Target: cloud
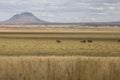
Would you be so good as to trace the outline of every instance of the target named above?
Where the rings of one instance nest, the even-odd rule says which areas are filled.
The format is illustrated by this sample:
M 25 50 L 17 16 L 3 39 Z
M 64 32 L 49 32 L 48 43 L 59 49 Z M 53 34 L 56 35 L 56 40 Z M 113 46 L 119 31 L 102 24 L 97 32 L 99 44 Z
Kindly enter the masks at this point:
M 41 19 L 41 18 L 45 20 L 52 21 L 63 22 L 61 21 L 70 22 L 74 21 L 75 22 L 79 22 L 84 21 L 82 22 L 89 21 L 105 21 L 120 20 L 120 15 L 119 17 L 120 11 L 120 0 L 8 0 L 3 0 L 1 1 L 0 2 L 0 17 L 1 15 L 0 20 L 4 20 L 8 17 L 13 15 L 17 13 L 20 13 L 26 11 L 34 13 L 35 15 Z M 111 16 L 112 14 L 112 18 Z

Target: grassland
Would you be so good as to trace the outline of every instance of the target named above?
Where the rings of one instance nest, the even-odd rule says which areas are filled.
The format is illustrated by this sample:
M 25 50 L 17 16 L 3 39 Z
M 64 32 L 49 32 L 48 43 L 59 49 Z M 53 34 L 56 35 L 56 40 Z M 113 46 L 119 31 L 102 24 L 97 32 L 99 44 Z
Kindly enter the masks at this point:
M 3 56 L 44 56 L 48 56 L 52 55 L 61 56 L 84 56 L 120 56 L 120 31 L 120 27 L 115 26 L 113 27 L 107 27 L 109 26 L 103 27 L 90 27 L 86 26 L 70 25 L 40 25 L 42 26 L 36 25 L 0 25 L 0 55 Z M 86 43 L 80 42 L 84 40 L 92 40 L 92 43 Z M 60 40 L 61 42 L 62 43 L 57 43 L 56 40 Z
M 61 56 L 81 56 L 79 55 L 86 56 L 120 56 L 120 43 L 116 41 L 95 41 L 92 43 L 81 43 L 80 40 L 62 40 L 62 42 L 61 43 L 57 43 L 56 40 L 38 39 L 0 39 L 0 55 L 9 56 L 30 56 L 30 55 L 34 56 L 38 55 L 37 56 L 43 55 L 41 56 L 48 56 L 52 55 Z
M 57 26 L 36 26 L 32 25 L 28 26 L 18 25 L 3 25 L 1 26 L 0 27 L 0 80 L 119 80 L 120 78 L 120 57 L 119 59 L 120 53 L 120 27 L 91 27 L 61 26 L 55 27 Z M 84 40 L 90 40 L 93 42 L 88 42 L 84 43 Z M 60 44 L 57 40 L 61 41 Z
M 51 57 L 0 57 L 0 80 L 119 80 L 120 78 L 120 58 L 116 57 L 117 58 L 108 57 L 110 58 L 100 57 L 58 57 L 55 56 Z
M 120 31 L 120 27 L 118 26 L 96 26 L 98 27 L 91 26 L 86 26 L 72 25 L 0 25 L 0 32 L 119 32 Z
M 74 40 L 78 40 L 76 39 L 81 40 L 84 39 L 82 40 L 86 39 L 99 40 L 109 40 L 107 41 L 114 40 L 119 40 L 120 38 L 120 32 L 0 32 L 0 38 L 8 38 L 6 39 L 10 38 L 11 40 L 11 38 L 18 39 L 22 38 L 23 39 L 61 39 Z
M 27 33 L 29 32 L 22 33 L 16 32 L 10 33 L 12 32 L 6 32 L 8 33 L 1 32 L 0 35 L 0 55 L 9 56 L 45 56 L 55 55 L 58 56 L 76 56 L 80 55 L 85 56 L 120 56 L 120 42 L 118 41 L 120 38 L 120 33 L 90 33 L 92 32 L 84 33 L 85 32 L 79 33 Z M 86 43 L 80 42 L 83 40 L 91 40 L 94 42 L 90 43 Z M 62 43 L 57 43 L 56 40 L 60 40 L 61 42 Z

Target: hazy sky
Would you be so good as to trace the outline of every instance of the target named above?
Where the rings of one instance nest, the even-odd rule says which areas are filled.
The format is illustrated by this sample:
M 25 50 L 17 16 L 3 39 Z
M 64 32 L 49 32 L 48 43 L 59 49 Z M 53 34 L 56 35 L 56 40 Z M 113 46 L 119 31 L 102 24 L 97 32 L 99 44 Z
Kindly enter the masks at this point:
M 31 12 L 37 16 L 39 18 L 43 20 L 54 22 L 83 22 L 100 21 L 120 21 L 120 0 L 0 0 L 0 21 L 8 19 L 15 14 L 21 13 L 24 12 Z

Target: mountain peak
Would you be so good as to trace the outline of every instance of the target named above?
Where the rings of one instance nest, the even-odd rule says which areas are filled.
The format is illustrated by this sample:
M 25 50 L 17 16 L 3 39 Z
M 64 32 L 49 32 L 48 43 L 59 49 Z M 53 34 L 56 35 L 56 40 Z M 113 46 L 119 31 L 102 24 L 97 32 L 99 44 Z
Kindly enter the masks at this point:
M 14 19 L 22 17 L 31 16 L 35 17 L 32 13 L 28 12 L 24 12 L 19 14 L 14 15 L 11 19 L 13 19 L 16 18 Z
M 45 23 L 45 21 L 39 19 L 35 16 L 33 16 L 35 15 L 29 12 L 22 12 L 24 13 L 17 14 L 10 18 L 10 19 L 1 23 L 6 24 L 38 24 Z
M 19 15 L 30 16 L 34 16 L 32 13 L 28 12 L 24 12 Z

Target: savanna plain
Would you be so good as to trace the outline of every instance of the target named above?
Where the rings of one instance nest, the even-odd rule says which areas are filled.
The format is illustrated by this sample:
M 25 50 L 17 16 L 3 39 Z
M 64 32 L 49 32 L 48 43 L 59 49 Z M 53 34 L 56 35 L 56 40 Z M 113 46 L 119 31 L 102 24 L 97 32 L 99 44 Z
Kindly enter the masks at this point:
M 119 26 L 100 26 L 96 27 L 90 26 L 66 25 L 14 25 L 1 25 L 0 28 L 0 80 L 119 80 L 120 78 L 120 57 L 119 59 L 120 53 L 120 30 Z

